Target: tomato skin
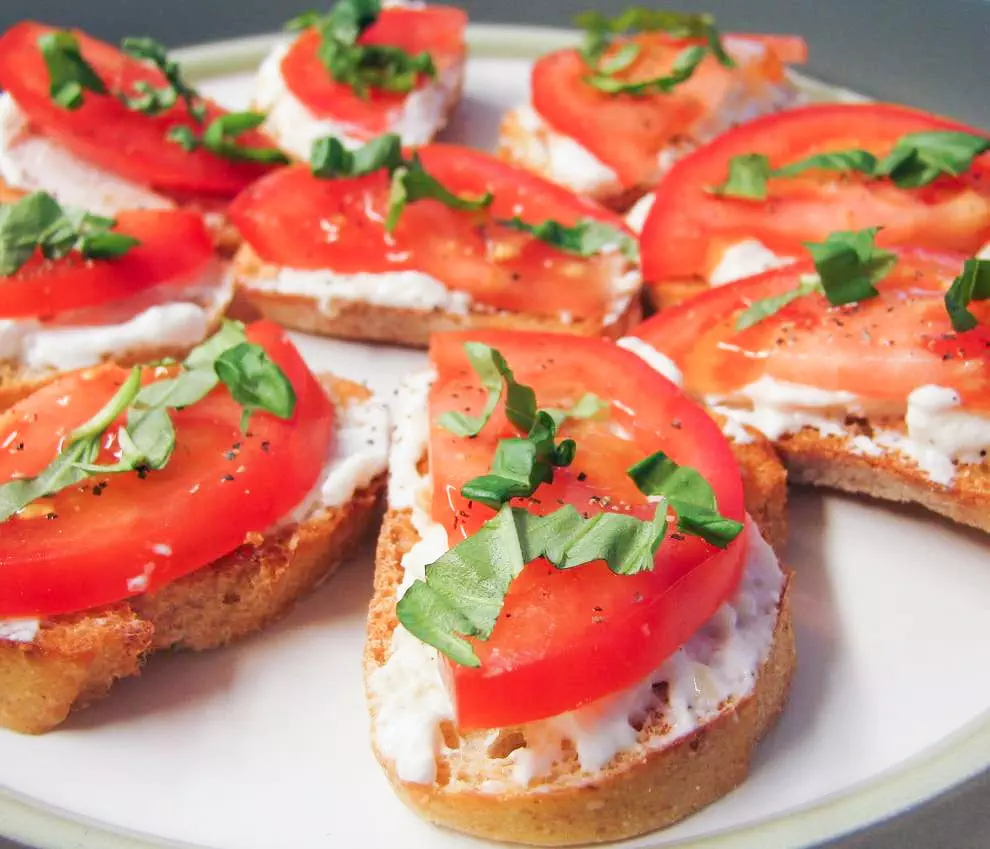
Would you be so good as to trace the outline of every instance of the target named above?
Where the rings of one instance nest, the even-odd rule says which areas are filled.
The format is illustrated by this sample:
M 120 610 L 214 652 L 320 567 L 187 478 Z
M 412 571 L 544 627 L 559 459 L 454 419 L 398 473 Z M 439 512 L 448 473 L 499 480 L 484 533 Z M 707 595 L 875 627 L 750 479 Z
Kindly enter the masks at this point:
M 137 472 L 88 478 L 0 524 L 0 616 L 48 616 L 86 610 L 158 588 L 207 565 L 242 546 L 250 532 L 265 532 L 301 501 L 315 483 L 322 467 L 312 457 L 328 455 L 333 435 L 333 405 L 280 328 L 264 321 L 248 328 L 248 339 L 264 347 L 293 384 L 298 401 L 292 419 L 283 421 L 267 413 L 253 413 L 246 434 L 240 430 L 241 409 L 222 386 L 201 402 L 172 414 L 177 435 L 176 450 L 166 468 L 142 478 Z M 125 379 L 127 371 L 111 364 L 66 375 L 0 415 L 0 481 L 37 473 L 52 460 L 66 434 L 98 411 Z M 113 444 L 102 452 L 100 463 L 113 461 Z M 144 380 L 152 380 L 155 370 L 147 368 Z
M 511 588 L 490 640 L 473 642 L 482 664 L 478 669 L 449 664 L 444 667 L 460 728 L 506 727 L 564 713 L 637 683 L 689 638 L 735 590 L 745 563 L 746 534 L 721 551 L 696 538 L 672 534 L 660 546 L 654 571 L 634 576 L 614 576 L 602 562 L 560 572 L 541 560 L 528 564 Z M 624 474 L 627 466 L 656 450 L 665 449 L 676 462 L 698 468 L 715 489 L 721 513 L 742 521 L 744 513 L 741 477 L 730 447 L 708 415 L 637 357 L 606 340 L 512 332 L 434 334 L 430 354 L 438 375 L 430 396 L 431 420 L 450 408 L 477 413 L 485 399 L 462 351 L 465 340 L 481 341 L 500 350 L 520 381 L 535 386 L 540 405 L 571 403 L 587 390 L 616 402 L 606 423 L 577 423 L 564 429 L 578 440 L 577 458 L 571 468 L 556 470 L 554 483 L 541 486 L 531 499 L 515 499 L 515 505 L 546 514 L 566 502 L 589 514 L 604 510 L 600 498 L 609 496 L 608 508 L 650 519 L 655 509 Z M 467 502 L 457 491 L 462 483 L 487 468 L 498 440 L 512 432 L 500 408 L 478 436 L 468 441 L 432 425 L 429 463 L 434 483 L 433 519 L 446 525 L 451 546 L 493 515 L 491 508 Z M 615 435 L 613 427 L 632 435 L 630 440 Z
M 59 260 L 46 260 L 39 252 L 11 277 L 0 277 L 0 318 L 51 317 L 63 311 L 94 306 L 126 298 L 157 285 L 195 280 L 213 261 L 213 242 L 201 215 L 189 210 L 134 210 L 118 214 L 114 231 L 134 236 L 141 242 L 122 256 L 113 259 L 89 260 L 74 252 Z
M 365 98 L 358 96 L 350 86 L 335 82 L 319 58 L 320 35 L 314 28 L 301 33 L 281 62 L 281 72 L 288 88 L 316 117 L 333 119 L 349 124 L 357 137 L 369 139 L 389 130 L 397 113 L 409 95 L 370 88 Z M 467 14 L 458 8 L 432 5 L 425 8 L 385 8 L 375 23 L 359 38 L 359 43 L 400 47 L 413 55 L 429 51 L 439 74 L 464 58 L 464 33 L 467 23 Z M 428 79 L 420 78 L 418 88 L 429 83 Z
M 195 123 L 181 102 L 160 115 L 152 116 L 127 109 L 114 95 L 122 91 L 132 92 L 134 84 L 141 80 L 159 88 L 166 84 L 161 72 L 78 30 L 71 30 L 78 40 L 82 53 L 111 91 L 107 96 L 85 90 L 83 104 L 76 110 L 62 109 L 51 100 L 46 67 L 36 40 L 56 28 L 26 20 L 7 30 L 0 38 L 0 88 L 8 91 L 35 129 L 52 138 L 83 159 L 141 185 L 147 185 L 180 201 L 207 198 L 228 199 L 273 167 L 249 162 L 238 162 L 219 157 L 202 148 L 189 152 L 166 138 L 170 127 L 188 126 L 198 134 L 203 128 Z M 264 134 L 254 131 L 237 137 L 242 145 L 269 147 L 275 146 Z M 207 100 L 204 126 L 227 111 Z
M 578 258 L 496 223 L 516 215 L 533 224 L 550 218 L 569 226 L 587 217 L 603 221 L 629 235 L 621 217 L 544 179 L 478 151 L 453 145 L 433 144 L 417 149 L 426 170 L 454 193 L 477 198 L 491 190 L 495 199 L 488 209 L 475 213 L 453 210 L 434 200 L 421 200 L 406 207 L 393 235 L 384 228 L 389 186 L 387 174 L 379 172 L 358 178 L 325 180 L 314 177 L 306 166 L 291 166 L 264 178 L 242 193 L 230 207 L 229 217 L 251 248 L 267 263 L 301 269 L 328 269 L 344 274 L 413 270 L 423 272 L 485 305 L 517 312 L 558 314 L 563 308 L 576 317 L 602 315 L 616 268 L 616 254 Z
M 963 178 L 944 178 L 923 189 L 899 189 L 888 181 L 869 182 L 840 175 L 810 174 L 806 177 L 771 180 L 767 201 L 717 197 L 706 189 L 724 181 L 731 157 L 751 153 L 765 153 L 773 168 L 825 151 L 862 148 L 881 156 L 888 153 L 897 139 L 908 133 L 931 130 L 981 131 L 919 110 L 888 104 L 817 104 L 769 115 L 741 125 L 679 160 L 660 182 L 655 203 L 642 229 L 641 247 L 644 278 L 652 282 L 706 280 L 726 246 L 755 237 L 780 256 L 805 257 L 804 241 L 823 241 L 831 232 L 880 226 L 879 245 L 914 245 L 937 251 L 973 253 L 990 238 L 990 153 L 979 156 Z
M 690 79 L 668 94 L 633 95 L 604 93 L 584 81 L 590 70 L 580 52 L 572 49 L 553 52 L 536 61 L 532 73 L 532 106 L 554 130 L 575 140 L 614 171 L 625 188 L 649 185 L 656 180 L 658 155 L 680 137 L 691 138 L 698 123 L 720 107 L 731 94 L 733 86 L 740 84 L 756 92 L 782 80 L 784 63 L 803 60 L 807 47 L 799 37 L 734 35 L 727 38 L 760 43 L 765 49 L 760 59 L 742 63 L 735 69 L 724 68 L 709 54 Z M 678 54 L 701 41 L 675 38 L 661 33 L 649 33 L 617 41 L 613 51 L 630 42 L 640 46 L 640 55 L 620 77 L 631 81 L 650 79 L 670 71 Z
M 878 410 L 901 411 L 911 390 L 928 383 L 957 389 L 966 407 L 990 408 L 990 347 L 987 336 L 989 311 L 985 302 L 970 305 L 982 324 L 974 331 L 955 333 L 944 305 L 944 294 L 963 267 L 965 256 L 901 248 L 894 271 L 877 285 L 880 295 L 853 305 L 831 308 L 821 294 L 801 298 L 747 330 L 735 330 L 736 317 L 754 301 L 794 289 L 802 275 L 815 272 L 812 262 L 807 261 L 708 290 L 692 300 L 661 312 L 631 332 L 668 356 L 682 368 L 688 390 L 695 395 L 726 395 L 765 376 L 775 380 L 807 385 L 831 392 L 850 391 Z

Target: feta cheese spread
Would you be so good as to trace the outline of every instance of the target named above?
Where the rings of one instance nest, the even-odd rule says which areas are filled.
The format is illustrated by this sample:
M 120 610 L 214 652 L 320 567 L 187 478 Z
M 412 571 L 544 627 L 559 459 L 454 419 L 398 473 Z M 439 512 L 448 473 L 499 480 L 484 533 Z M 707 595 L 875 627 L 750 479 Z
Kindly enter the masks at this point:
M 548 773 L 553 764 L 565 757 L 565 744 L 572 744 L 583 771 L 600 770 L 622 751 L 667 746 L 715 718 L 725 706 L 751 694 L 760 666 L 770 651 L 785 579 L 771 549 L 750 525 L 748 561 L 738 592 L 681 649 L 635 686 L 568 713 L 520 727 L 523 744 L 506 755 L 508 786 L 528 786 Z M 449 753 L 441 727 L 454 721 L 454 709 L 440 676 L 437 652 L 397 625 L 393 634 L 388 659 L 370 678 L 369 691 L 373 709 L 375 741 L 382 755 L 392 761 L 400 780 L 431 785 L 436 779 L 436 758 Z M 395 419 L 403 424 L 396 433 L 391 454 L 389 501 L 391 509 L 412 509 L 412 522 L 422 538 L 402 557 L 403 575 L 399 596 L 448 548 L 445 528 L 433 522 L 424 506 L 429 503 L 430 479 L 417 473 L 417 465 L 425 453 L 428 430 L 427 404 L 431 375 L 409 380 L 402 388 Z M 647 742 L 640 741 L 635 726 L 648 711 L 661 710 L 667 729 Z M 488 780 L 482 789 L 486 792 L 501 792 L 506 784 Z M 657 695 L 661 684 L 666 684 L 666 698 Z
M 354 125 L 329 118 L 318 118 L 290 91 L 281 73 L 281 64 L 291 45 L 286 44 L 275 47 L 259 68 L 255 98 L 255 107 L 268 113 L 263 129 L 275 139 L 281 148 L 301 159 L 308 160 L 313 143 L 318 139 L 327 136 L 335 136 L 349 148 L 360 147 L 368 138 L 368 134 L 360 132 Z M 460 89 L 463 75 L 463 62 L 442 70 L 438 78 L 412 91 L 390 117 L 387 132 L 399 134 L 404 145 L 416 146 L 428 143 L 444 125 L 449 110 Z
M 684 382 L 680 368 L 668 357 L 643 340 L 637 337 L 624 337 L 617 340 L 616 344 L 634 354 L 644 361 L 652 368 L 676 386 L 681 387 Z
M 11 187 L 25 192 L 44 191 L 56 198 L 60 203 L 81 208 L 97 214 L 111 216 L 124 209 L 173 207 L 172 201 L 146 187 L 125 179 L 80 158 L 66 148 L 32 129 L 25 116 L 8 92 L 0 96 L 0 179 Z
M 718 264 L 711 273 L 709 281 L 711 286 L 720 286 L 776 268 L 792 264 L 794 259 L 777 255 L 757 239 L 746 239 L 729 247 L 722 255 Z
M 15 619 L 0 619 L 0 641 L 7 641 L 25 643 L 32 643 L 40 630 L 40 620 L 28 618 L 17 618 Z

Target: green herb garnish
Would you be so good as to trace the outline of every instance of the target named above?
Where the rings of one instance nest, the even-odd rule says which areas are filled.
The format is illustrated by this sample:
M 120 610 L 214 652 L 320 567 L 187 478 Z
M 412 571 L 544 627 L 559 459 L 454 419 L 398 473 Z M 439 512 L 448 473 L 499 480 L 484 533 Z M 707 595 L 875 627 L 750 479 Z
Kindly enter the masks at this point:
M 107 94 L 106 85 L 82 56 L 78 40 L 74 34 L 66 29 L 47 33 L 39 37 L 37 42 L 48 72 L 50 96 L 55 103 L 65 109 L 74 110 L 80 107 L 84 101 L 84 89 L 99 94 Z
M 130 109 L 152 115 L 160 114 L 171 108 L 180 99 L 185 103 L 188 113 L 198 123 L 202 123 L 206 114 L 206 107 L 199 93 L 184 81 L 178 63 L 168 57 L 167 50 L 161 43 L 150 37 L 125 37 L 122 42 L 122 51 L 135 58 L 155 66 L 167 80 L 167 86 L 155 88 L 143 80 L 135 84 L 136 95 L 120 94 L 120 98 Z
M 662 497 L 678 515 L 678 527 L 681 532 L 699 537 L 723 549 L 742 532 L 744 525 L 719 514 L 714 490 L 695 468 L 678 465 L 662 452 L 657 452 L 628 468 L 628 473 L 641 492 L 650 497 Z
M 868 228 L 861 231 L 843 231 L 831 233 L 823 243 L 804 242 L 812 257 L 818 276 L 802 279 L 794 290 L 755 301 L 737 318 L 736 329 L 743 330 L 774 314 L 800 297 L 816 293 L 822 293 L 833 307 L 873 298 L 879 293 L 874 285 L 888 275 L 896 263 L 896 255 L 892 252 L 878 248 L 874 241 L 879 228 Z
M 858 173 L 872 179 L 888 179 L 901 188 L 918 188 L 928 185 L 943 175 L 960 176 L 971 167 L 975 158 L 990 149 L 990 139 L 980 135 L 957 131 L 927 131 L 907 134 L 898 140 L 890 154 L 881 159 L 867 151 L 859 149 L 842 150 L 816 155 L 774 169 L 770 167 L 768 158 L 761 154 L 747 154 L 731 158 L 729 165 L 729 175 L 723 183 L 710 189 L 714 193 L 729 197 L 762 200 L 767 197 L 767 183 L 770 178 L 787 178 L 812 170 L 834 171 L 841 173 Z
M 227 320 L 219 332 L 191 351 L 176 376 L 141 386 L 141 367 L 133 368 L 122 386 L 98 414 L 70 434 L 58 456 L 37 476 L 0 483 L 0 522 L 4 521 L 37 499 L 52 495 L 88 477 L 137 471 L 143 473 L 159 470 L 166 466 L 175 448 L 175 432 L 168 410 L 188 407 L 203 399 L 221 382 L 225 385 L 234 399 L 244 407 L 243 427 L 252 411 L 262 409 L 280 418 L 290 418 L 295 408 L 295 395 L 285 375 L 260 346 L 247 342 L 243 325 Z M 117 430 L 117 440 L 121 453 L 120 460 L 111 464 L 96 463 L 108 431 L 125 412 L 127 422 Z
M 944 297 L 944 302 L 954 330 L 958 332 L 965 332 L 978 327 L 978 320 L 967 307 L 971 302 L 990 299 L 990 260 L 977 258 L 966 259 L 962 273 L 956 278 Z
M 110 229 L 115 223 L 113 219 L 97 216 L 78 210 L 61 206 L 49 193 L 35 192 L 11 204 L 0 204 L 0 276 L 14 275 L 39 249 L 46 259 L 61 259 L 73 251 L 88 259 L 107 259 L 120 256 L 139 243 L 137 239 Z
M 437 72 L 429 52 L 411 54 L 400 48 L 387 45 L 362 45 L 357 43 L 359 38 L 380 16 L 382 8 L 381 0 L 337 0 L 330 12 L 323 14 L 311 11 L 297 17 L 287 24 L 287 29 L 296 30 L 314 28 L 319 32 L 321 40 L 317 55 L 332 78 L 337 82 L 351 87 L 359 97 L 367 97 L 368 90 L 373 88 L 395 93 L 406 93 L 415 88 L 420 75 L 435 79 Z
M 240 144 L 237 139 L 243 134 L 252 131 L 262 124 L 267 116 L 263 113 L 247 111 L 224 114 L 212 120 L 200 135 L 187 125 L 178 125 L 171 128 L 167 135 L 168 139 L 178 144 L 189 153 L 200 147 L 224 159 L 267 164 L 286 164 L 289 158 L 280 150 L 272 147 L 258 147 Z
M 589 257 L 609 249 L 619 250 L 626 258 L 635 261 L 639 254 L 637 241 L 621 230 L 606 223 L 595 219 L 585 219 L 570 227 L 549 219 L 537 224 L 528 224 L 517 217 L 499 222 L 512 229 L 529 234 L 540 240 L 561 250 L 582 257 Z
M 612 94 L 644 95 L 657 92 L 668 93 L 691 77 L 704 58 L 710 53 L 725 67 L 735 67 L 735 63 L 724 48 L 713 16 L 706 14 L 691 14 L 651 9 L 646 7 L 632 7 L 612 19 L 597 11 L 584 12 L 575 18 L 575 23 L 587 32 L 581 52 L 593 72 L 584 80 L 599 90 Z M 630 67 L 639 55 L 640 47 L 633 43 L 623 45 L 611 56 L 603 58 L 617 37 L 631 33 L 663 31 L 677 38 L 693 38 L 705 40 L 705 44 L 688 47 L 678 55 L 669 74 L 638 82 L 628 82 L 617 79 L 616 75 Z

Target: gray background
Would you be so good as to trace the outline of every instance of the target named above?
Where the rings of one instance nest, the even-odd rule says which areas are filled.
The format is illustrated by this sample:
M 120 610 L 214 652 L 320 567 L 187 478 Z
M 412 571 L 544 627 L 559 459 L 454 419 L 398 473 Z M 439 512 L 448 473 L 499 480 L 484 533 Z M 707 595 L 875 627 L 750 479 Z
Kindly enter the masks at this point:
M 880 98 L 907 102 L 990 128 L 990 95 L 985 59 L 990 28 L 990 5 L 980 0 L 929 0 L 778 0 L 758 3 L 726 0 L 679 1 L 671 5 L 679 9 L 715 12 L 723 29 L 802 33 L 811 45 L 810 73 Z M 111 41 L 127 34 L 151 34 L 173 46 L 270 31 L 310 4 L 284 4 L 263 0 L 0 0 L 0 30 L 25 17 L 37 17 L 53 24 L 78 26 Z M 835 849 L 978 849 L 990 846 L 990 773 L 916 811 L 857 836 L 830 845 Z M 590 6 L 615 13 L 628 4 L 625 0 L 488 0 L 466 0 L 460 4 L 479 20 L 564 26 L 574 14 Z M 0 849 L 12 847 L 0 838 Z

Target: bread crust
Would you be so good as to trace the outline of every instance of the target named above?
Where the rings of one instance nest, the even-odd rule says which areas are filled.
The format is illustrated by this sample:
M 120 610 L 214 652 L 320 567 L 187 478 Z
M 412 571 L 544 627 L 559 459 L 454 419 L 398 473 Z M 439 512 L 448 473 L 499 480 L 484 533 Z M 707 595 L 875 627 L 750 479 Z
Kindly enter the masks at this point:
M 238 295 L 263 316 L 282 325 L 299 331 L 345 339 L 371 341 L 421 348 L 427 347 L 432 333 L 470 329 L 505 329 L 564 333 L 574 335 L 619 338 L 642 318 L 640 299 L 634 295 L 621 315 L 607 326 L 600 320 L 575 320 L 567 324 L 556 318 L 501 312 L 470 311 L 464 315 L 440 310 L 421 310 L 340 299 L 323 302 L 313 297 L 271 292 L 252 287 L 248 281 L 262 274 L 274 273 L 273 269 L 261 262 L 249 246 L 243 245 L 235 260 L 234 272 Z
M 806 428 L 795 434 L 782 436 L 775 445 L 786 464 L 792 482 L 827 487 L 889 501 L 918 504 L 953 521 L 990 533 L 990 467 L 987 463 L 958 465 L 952 486 L 946 487 L 932 482 L 916 464 L 893 453 L 885 452 L 877 456 L 870 456 L 853 451 L 850 436 L 824 436 L 812 428 Z M 865 426 L 855 424 L 851 426 L 868 432 Z
M 218 647 L 264 627 L 288 612 L 296 601 L 330 576 L 360 543 L 376 517 L 385 483 L 384 473 L 356 493 L 345 506 L 324 509 L 297 526 L 292 526 L 244 546 L 210 565 L 149 594 L 87 612 L 56 617 L 44 622 L 34 642 L 26 643 L 0 639 L 0 726 L 24 733 L 40 734 L 62 723 L 70 713 L 104 696 L 117 679 L 138 674 L 144 661 L 153 651 L 171 648 L 202 650 Z M 335 402 L 345 405 L 371 396 L 364 387 L 336 377 L 323 381 Z
M 508 842 L 554 846 L 619 840 L 671 825 L 725 795 L 747 777 L 752 751 L 783 709 L 795 661 L 794 635 L 789 608 L 789 595 L 785 584 L 770 653 L 762 665 L 751 693 L 693 732 L 664 747 L 646 751 L 639 748 L 622 752 L 605 768 L 595 773 L 582 773 L 572 753 L 564 765 L 557 764 L 551 780 L 536 787 L 506 787 L 493 794 L 480 791 L 477 781 L 458 779 L 459 764 L 441 761 L 435 784 L 423 785 L 402 781 L 395 773 L 394 764 L 380 753 L 372 732 L 376 755 L 397 794 L 412 809 L 431 822 L 484 838 Z M 407 511 L 388 511 L 379 539 L 373 600 L 370 608 L 365 663 L 366 681 L 386 660 L 395 623 L 395 595 L 402 576 L 401 556 L 419 539 Z M 640 733 L 640 741 L 664 731 L 649 724 Z M 487 738 L 487 730 L 468 733 Z
M 672 280 L 661 282 L 644 282 L 644 297 L 648 312 L 651 313 L 674 307 L 707 291 L 711 288 L 710 284 L 706 281 L 698 279 L 686 279 L 684 280 Z
M 760 530 L 763 537 L 780 557 L 786 548 L 788 528 L 786 503 L 788 477 L 786 468 L 769 440 L 758 432 L 748 431 L 752 441 L 747 443 L 731 442 L 732 448 L 738 462 L 743 484 L 746 509 Z M 720 416 L 713 416 L 718 421 Z

